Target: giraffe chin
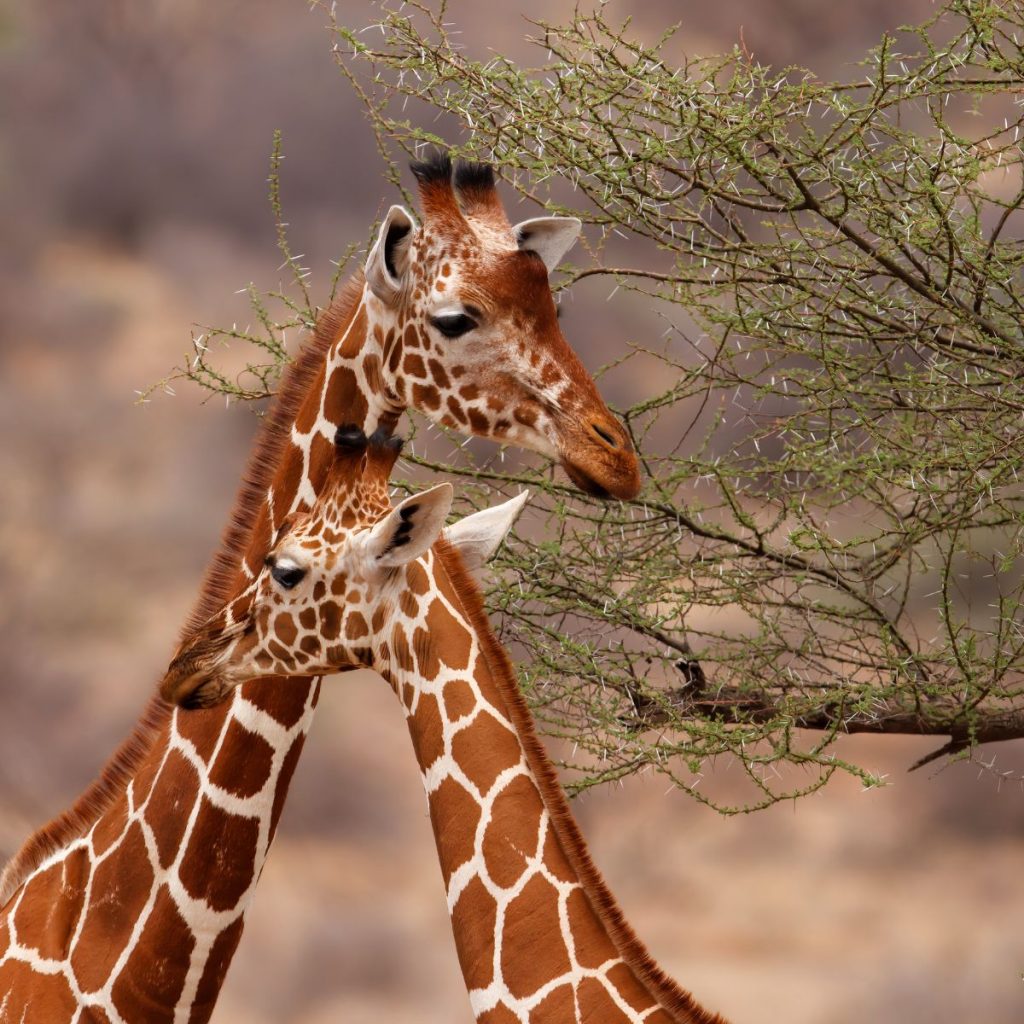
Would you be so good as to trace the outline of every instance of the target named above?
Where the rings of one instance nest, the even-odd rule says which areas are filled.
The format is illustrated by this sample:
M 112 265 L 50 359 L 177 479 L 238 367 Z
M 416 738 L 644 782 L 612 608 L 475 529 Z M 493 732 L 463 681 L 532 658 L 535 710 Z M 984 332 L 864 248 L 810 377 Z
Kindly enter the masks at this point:
M 160 689 L 162 698 L 169 703 L 190 710 L 213 707 L 222 702 L 229 694 L 233 687 L 207 671 L 175 672 L 173 665 L 161 684 Z
M 226 684 L 219 680 L 209 679 L 199 685 L 178 702 L 183 708 L 193 710 L 213 707 L 223 702 L 235 687 Z
M 631 474 L 608 474 L 601 482 L 581 467 L 562 459 L 561 464 L 566 474 L 574 485 L 588 495 L 604 500 L 614 499 L 627 500 L 636 496 L 640 489 L 640 481 L 639 474 L 635 467 Z

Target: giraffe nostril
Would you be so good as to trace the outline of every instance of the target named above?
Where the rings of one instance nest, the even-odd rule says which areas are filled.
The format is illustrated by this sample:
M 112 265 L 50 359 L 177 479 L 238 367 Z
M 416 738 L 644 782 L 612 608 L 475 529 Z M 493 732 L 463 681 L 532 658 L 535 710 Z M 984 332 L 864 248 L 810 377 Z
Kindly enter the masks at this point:
M 594 433 L 611 448 L 615 449 L 619 447 L 619 443 L 613 434 L 609 430 L 598 423 L 592 423 L 591 428 Z

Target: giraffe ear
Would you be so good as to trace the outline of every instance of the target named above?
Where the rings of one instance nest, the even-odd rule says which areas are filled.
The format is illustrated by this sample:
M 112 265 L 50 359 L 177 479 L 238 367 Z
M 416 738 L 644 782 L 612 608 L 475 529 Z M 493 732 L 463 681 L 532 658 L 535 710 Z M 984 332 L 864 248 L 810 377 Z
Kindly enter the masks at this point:
M 367 555 L 381 568 L 392 568 L 406 563 L 425 553 L 440 536 L 452 501 L 453 492 L 451 484 L 443 483 L 428 490 L 407 498 L 392 510 L 387 517 L 372 528 L 366 542 Z
M 446 538 L 459 552 L 468 570 L 474 571 L 482 567 L 495 553 L 505 538 L 529 497 L 529 491 L 523 491 L 516 497 L 499 505 L 482 510 L 465 517 L 447 528 L 445 532 Z
M 540 217 L 521 222 L 512 229 L 519 249 L 534 252 L 541 257 L 549 273 L 554 271 L 578 237 L 583 223 L 576 217 Z
M 415 219 L 400 205 L 393 205 L 385 218 L 375 243 L 369 253 L 365 268 L 366 281 L 374 295 L 388 305 L 396 305 L 409 269 L 409 252 L 412 236 L 416 228 Z

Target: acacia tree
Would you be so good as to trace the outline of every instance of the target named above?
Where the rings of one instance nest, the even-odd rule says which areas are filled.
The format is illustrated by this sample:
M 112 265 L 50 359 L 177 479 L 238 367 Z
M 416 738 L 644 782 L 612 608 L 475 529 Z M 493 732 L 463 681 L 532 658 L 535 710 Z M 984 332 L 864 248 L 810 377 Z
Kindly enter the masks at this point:
M 374 30 L 334 23 L 338 65 L 362 99 L 397 185 L 399 161 L 434 143 L 438 111 L 462 155 L 491 160 L 512 188 L 587 223 L 586 265 L 563 268 L 560 293 L 595 275 L 651 298 L 667 328 L 658 346 L 631 344 L 613 368 L 656 383 L 644 400 L 620 410 L 646 465 L 647 485 L 637 501 L 607 505 L 573 493 L 540 468 L 472 465 L 457 457 L 412 460 L 460 475 L 466 503 L 480 503 L 488 488 L 527 484 L 537 491 L 534 516 L 500 555 L 488 598 L 506 641 L 517 646 L 523 685 L 545 731 L 572 739 L 575 789 L 651 768 L 706 800 L 694 783 L 710 757 L 733 754 L 757 789 L 743 810 L 816 789 L 841 770 L 875 782 L 866 770 L 836 755 L 836 739 L 847 732 L 914 733 L 946 738 L 930 756 L 969 756 L 977 745 L 1024 735 L 1022 415 L 1024 411 L 1022 156 L 1024 11 L 1016 4 L 954 0 L 926 24 L 883 38 L 854 81 L 824 82 L 807 69 L 762 67 L 741 48 L 723 56 L 673 62 L 674 33 L 644 45 L 597 9 L 561 25 L 535 24 L 540 66 L 528 69 L 500 57 L 479 62 L 461 47 L 441 4 L 384 2 Z M 186 374 L 217 390 L 256 397 L 273 389 L 282 326 L 312 322 L 314 312 L 304 291 L 278 319 L 257 299 L 264 330 L 252 336 L 274 356 L 239 382 L 218 375 L 202 345 Z M 300 284 L 305 278 L 282 233 L 281 244 Z

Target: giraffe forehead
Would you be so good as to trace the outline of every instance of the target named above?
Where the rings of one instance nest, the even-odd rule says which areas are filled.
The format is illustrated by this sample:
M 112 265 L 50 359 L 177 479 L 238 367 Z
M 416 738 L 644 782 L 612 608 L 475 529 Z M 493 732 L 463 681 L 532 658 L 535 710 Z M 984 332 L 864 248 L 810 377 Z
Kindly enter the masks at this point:
M 372 521 L 362 513 L 367 506 L 365 500 L 356 505 L 350 503 L 340 506 L 326 500 L 284 538 L 278 545 L 278 557 L 287 557 L 293 554 L 304 554 L 306 558 L 321 559 L 330 556 L 336 556 L 350 544 L 352 539 L 358 532 Z
M 348 540 L 350 534 L 375 521 L 379 516 L 382 504 L 386 504 L 390 470 L 394 460 L 370 456 L 354 473 L 346 474 L 336 466 L 309 513 L 291 531 L 293 537 L 322 536 L 328 544 L 339 545 Z
M 421 228 L 412 248 L 411 263 L 414 275 L 424 278 L 444 278 L 456 271 L 470 280 L 478 273 L 491 268 L 503 258 L 517 253 L 518 247 L 510 231 L 484 222 L 474 221 L 459 231 L 447 233 L 431 232 L 428 227 Z

